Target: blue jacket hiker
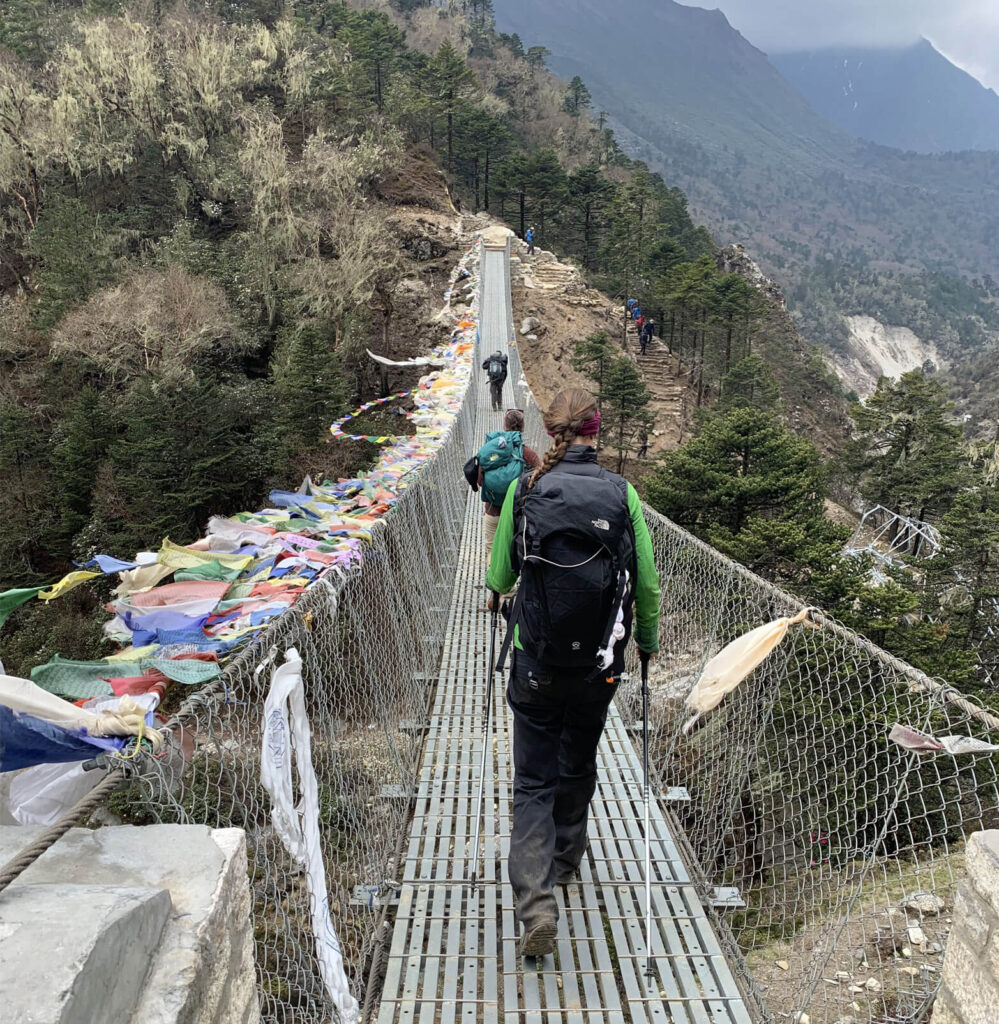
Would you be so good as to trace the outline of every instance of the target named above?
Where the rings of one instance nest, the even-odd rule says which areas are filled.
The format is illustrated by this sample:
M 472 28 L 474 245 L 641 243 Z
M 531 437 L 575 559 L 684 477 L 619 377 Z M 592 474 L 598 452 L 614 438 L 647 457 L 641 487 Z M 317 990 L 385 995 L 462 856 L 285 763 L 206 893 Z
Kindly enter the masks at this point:
M 528 227 L 525 234 L 525 240 L 528 246 L 528 255 L 534 255 L 534 239 L 535 239 L 533 227 Z

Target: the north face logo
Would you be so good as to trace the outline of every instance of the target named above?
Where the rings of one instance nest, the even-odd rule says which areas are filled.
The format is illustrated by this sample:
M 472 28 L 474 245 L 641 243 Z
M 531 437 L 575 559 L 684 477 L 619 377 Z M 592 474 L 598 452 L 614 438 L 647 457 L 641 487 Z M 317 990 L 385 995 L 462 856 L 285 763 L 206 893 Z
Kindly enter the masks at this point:
M 591 521 L 592 525 L 596 528 L 606 531 L 610 529 L 608 521 L 604 519 L 597 519 Z

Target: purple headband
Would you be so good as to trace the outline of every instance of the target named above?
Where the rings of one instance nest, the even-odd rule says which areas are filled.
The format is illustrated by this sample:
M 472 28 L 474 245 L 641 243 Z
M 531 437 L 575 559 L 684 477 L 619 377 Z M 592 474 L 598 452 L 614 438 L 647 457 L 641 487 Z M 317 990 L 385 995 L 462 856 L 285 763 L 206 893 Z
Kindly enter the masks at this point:
M 576 436 L 591 436 L 595 435 L 599 432 L 601 420 L 601 414 L 599 409 L 594 416 L 584 422 L 576 433 Z M 549 436 L 555 436 L 551 430 L 547 431 Z

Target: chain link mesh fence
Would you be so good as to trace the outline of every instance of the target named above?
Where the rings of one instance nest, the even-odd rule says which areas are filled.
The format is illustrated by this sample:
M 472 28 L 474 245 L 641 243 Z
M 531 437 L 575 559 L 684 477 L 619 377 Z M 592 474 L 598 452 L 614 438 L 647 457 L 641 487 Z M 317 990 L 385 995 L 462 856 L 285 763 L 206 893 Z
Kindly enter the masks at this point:
M 817 626 L 795 626 L 775 652 L 687 736 L 681 730 L 691 713 L 683 703 L 708 659 L 733 639 L 766 622 L 801 611 L 803 604 L 715 551 L 646 506 L 662 591 L 659 655 L 650 671 L 650 763 L 701 889 L 723 938 L 727 939 L 748 998 L 765 1020 L 785 1021 L 805 1012 L 813 1024 L 847 1021 L 910 1024 L 926 1020 L 939 980 L 956 881 L 961 877 L 963 838 L 974 830 L 999 826 L 999 763 L 995 754 L 914 754 L 888 739 L 896 722 L 936 736 L 963 735 L 999 744 L 999 719 L 839 625 L 816 614 Z M 641 696 L 637 659 L 632 648 L 629 681 L 616 698 L 626 721 L 641 720 Z M 541 415 L 523 381 L 520 405 L 526 410 L 526 443 L 547 448 Z M 516 387 L 524 375 L 513 348 L 510 373 Z
M 937 986 L 964 835 L 999 822 L 999 779 L 994 755 L 912 754 L 888 739 L 895 722 L 938 735 L 999 739 L 999 723 L 977 706 L 820 615 L 818 628 L 796 626 L 773 655 L 686 736 L 680 728 L 689 714 L 683 703 L 708 658 L 731 640 L 759 624 L 801 610 L 796 601 L 646 508 L 662 584 L 661 649 L 651 673 L 651 764 L 692 873 L 702 890 L 748 998 L 764 1021 L 785 1021 L 807 1011 L 813 1024 L 854 1021 L 912 1024 L 924 1020 Z M 246 830 L 261 1010 L 265 1022 L 323 1022 L 337 1019 L 316 963 L 306 878 L 270 826 L 270 801 L 260 784 L 261 716 L 272 665 L 292 646 L 302 655 L 331 912 L 355 996 L 364 1003 L 366 974 L 399 866 L 433 682 L 437 677 L 467 493 L 460 467 L 479 443 L 474 403 L 467 400 L 441 446 L 378 527 L 361 568 L 321 580 L 228 667 L 220 681 L 191 696 L 174 714 L 171 743 L 161 756 L 147 759 L 110 803 L 124 821 L 198 823 Z M 511 317 L 510 384 L 526 418 L 525 441 L 541 453 L 547 446 L 542 420 L 520 363 Z M 636 663 L 616 699 L 626 720 L 638 720 L 642 708 Z
M 338 1019 L 318 971 L 306 873 L 288 852 L 271 824 L 271 800 L 260 784 L 262 714 L 272 669 L 292 646 L 300 652 L 312 738 L 312 759 L 319 786 L 319 817 L 331 915 L 355 998 L 364 1003 L 366 971 L 386 906 L 392 897 L 418 771 L 432 685 L 437 676 L 467 495 L 461 468 L 473 443 L 474 403 L 465 402 L 433 457 L 423 465 L 392 511 L 376 523 L 361 568 L 332 573 L 311 586 L 295 605 L 229 664 L 218 683 L 189 697 L 173 714 L 167 751 L 151 759 L 111 798 L 110 809 L 126 822 L 195 823 L 246 830 L 255 946 L 262 1016 L 265 1021 L 300 1024 Z

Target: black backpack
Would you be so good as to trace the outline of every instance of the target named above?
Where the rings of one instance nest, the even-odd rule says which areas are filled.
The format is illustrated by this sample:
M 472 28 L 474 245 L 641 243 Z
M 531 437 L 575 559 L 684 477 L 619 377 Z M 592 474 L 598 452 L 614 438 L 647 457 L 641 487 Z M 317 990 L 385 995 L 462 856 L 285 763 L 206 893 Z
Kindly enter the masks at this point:
M 487 367 L 487 373 L 489 381 L 496 381 L 505 379 L 506 375 L 506 367 L 502 360 L 490 358 Z
M 498 664 L 501 670 L 516 625 L 519 641 L 526 654 L 543 665 L 564 669 L 599 668 L 598 651 L 607 648 L 618 612 L 623 608 L 625 643 L 630 632 L 635 576 L 635 539 L 628 506 L 626 481 L 591 463 L 562 464 L 538 479 L 533 489 L 526 488 L 526 475 L 518 486 L 512 559 L 520 574 L 520 586 L 510 615 L 509 630 Z

